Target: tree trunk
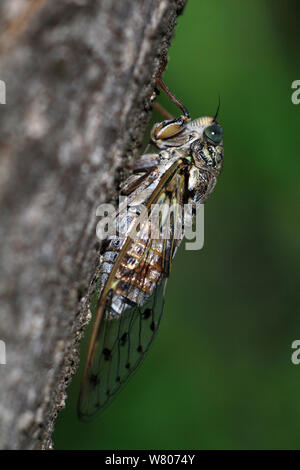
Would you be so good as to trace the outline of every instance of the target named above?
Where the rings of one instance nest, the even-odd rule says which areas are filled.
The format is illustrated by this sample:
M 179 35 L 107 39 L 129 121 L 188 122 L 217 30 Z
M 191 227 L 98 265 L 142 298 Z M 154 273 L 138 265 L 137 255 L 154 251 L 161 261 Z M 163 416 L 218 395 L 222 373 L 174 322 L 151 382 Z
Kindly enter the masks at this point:
M 78 342 L 87 319 L 88 290 L 99 267 L 99 247 L 96 241 L 96 208 L 101 202 L 109 201 L 116 187 L 117 168 L 136 156 L 149 115 L 151 94 L 162 57 L 166 55 L 177 16 L 182 10 L 186 0 L 64 0 L 57 2 L 46 0 L 2 0 L 0 7 L 0 82 L 6 90 L 6 104 L 0 104 L 0 232 L 1 236 L 0 257 L 2 264 L 0 276 L 0 292 L 1 312 L 0 339 L 6 345 L 6 365 L 0 364 L 0 448 L 21 449 L 51 448 L 51 435 L 57 413 L 64 406 L 66 386 L 78 365 Z

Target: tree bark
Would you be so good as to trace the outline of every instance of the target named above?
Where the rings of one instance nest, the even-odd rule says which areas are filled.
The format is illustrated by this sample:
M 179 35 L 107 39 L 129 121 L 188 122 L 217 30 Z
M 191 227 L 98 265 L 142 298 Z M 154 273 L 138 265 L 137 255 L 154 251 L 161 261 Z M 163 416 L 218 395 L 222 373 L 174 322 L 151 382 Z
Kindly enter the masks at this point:
M 2 0 L 0 8 L 0 78 L 6 85 L 6 104 L 0 104 L 0 258 L 2 263 L 0 277 L 0 339 L 6 344 L 6 365 L 0 364 L 0 448 L 19 449 L 51 448 L 51 435 L 58 411 L 64 406 L 67 386 L 78 365 L 78 342 L 87 320 L 89 288 L 99 268 L 99 245 L 96 241 L 96 207 L 102 202 L 109 201 L 115 189 L 119 166 L 136 156 L 148 118 L 155 76 L 168 49 L 177 15 L 182 11 L 186 0 L 64 0 L 57 2 L 46 0 Z

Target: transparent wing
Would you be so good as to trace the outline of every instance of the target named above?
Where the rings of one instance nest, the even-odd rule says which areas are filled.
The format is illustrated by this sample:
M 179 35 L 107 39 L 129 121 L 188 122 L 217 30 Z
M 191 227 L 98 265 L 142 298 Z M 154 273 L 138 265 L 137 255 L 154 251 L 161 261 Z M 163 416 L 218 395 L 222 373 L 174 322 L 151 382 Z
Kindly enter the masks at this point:
M 92 301 L 91 306 L 92 314 L 95 319 L 86 362 L 78 405 L 78 415 L 83 420 L 87 420 L 107 405 L 141 363 L 153 340 L 158 330 L 163 312 L 165 289 L 173 255 L 181 239 L 175 238 L 175 225 L 181 224 L 180 215 L 173 212 L 168 214 L 176 200 L 179 205 L 183 205 L 184 189 L 184 175 L 180 173 L 181 166 L 177 164 L 171 174 L 158 187 L 150 202 L 164 203 L 165 217 L 170 216 L 170 223 L 168 237 L 159 237 L 155 239 L 143 237 L 143 226 L 140 231 L 141 237 L 132 241 L 131 237 L 126 238 L 104 287 L 101 287 L 101 294 L 97 303 Z M 98 284 L 95 296 L 99 295 L 100 288 Z M 149 215 L 151 215 L 151 206 L 149 202 Z
M 150 346 L 158 330 L 163 310 L 164 298 L 164 288 L 166 277 L 158 285 L 153 294 L 143 306 L 136 305 L 126 309 L 117 319 L 104 319 L 100 330 L 99 341 L 96 354 L 88 375 L 84 382 L 79 405 L 79 417 L 84 420 L 91 418 L 97 411 L 105 407 L 125 383 L 132 373 L 136 370 Z

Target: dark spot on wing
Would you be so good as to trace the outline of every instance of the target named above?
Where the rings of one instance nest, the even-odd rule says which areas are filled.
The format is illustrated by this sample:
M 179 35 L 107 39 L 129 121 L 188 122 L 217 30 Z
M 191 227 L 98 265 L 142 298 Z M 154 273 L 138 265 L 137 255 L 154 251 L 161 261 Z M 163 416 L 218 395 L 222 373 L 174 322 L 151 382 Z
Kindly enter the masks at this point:
M 127 334 L 128 333 L 124 332 L 119 341 L 121 346 L 124 346 L 127 340 Z
M 97 375 L 95 374 L 91 374 L 89 378 L 90 384 L 95 387 L 99 384 L 99 379 Z
M 142 351 L 142 345 L 139 345 L 137 349 L 137 352 L 141 353 Z
M 150 316 L 152 312 L 153 311 L 149 308 L 147 308 L 143 313 L 143 317 L 144 319 L 148 319 Z
M 111 359 L 111 350 L 107 348 L 104 348 L 103 351 L 104 358 L 107 362 L 108 361 Z
M 150 325 L 151 332 L 152 331 L 156 330 L 155 329 L 155 325 L 154 320 Z

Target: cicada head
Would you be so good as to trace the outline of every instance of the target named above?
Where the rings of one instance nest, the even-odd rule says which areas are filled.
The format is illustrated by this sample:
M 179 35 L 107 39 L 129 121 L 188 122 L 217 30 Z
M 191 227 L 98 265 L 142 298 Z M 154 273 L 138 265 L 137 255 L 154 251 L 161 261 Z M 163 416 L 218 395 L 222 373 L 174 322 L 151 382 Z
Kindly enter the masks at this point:
M 214 173 L 220 172 L 223 160 L 223 132 L 221 127 L 214 117 L 202 117 L 195 120 L 191 121 L 185 116 L 181 116 L 180 118 L 164 121 L 155 125 L 151 132 L 151 140 L 160 149 L 176 148 L 180 151 L 183 157 L 190 157 L 194 165 L 200 169 L 207 169 Z

